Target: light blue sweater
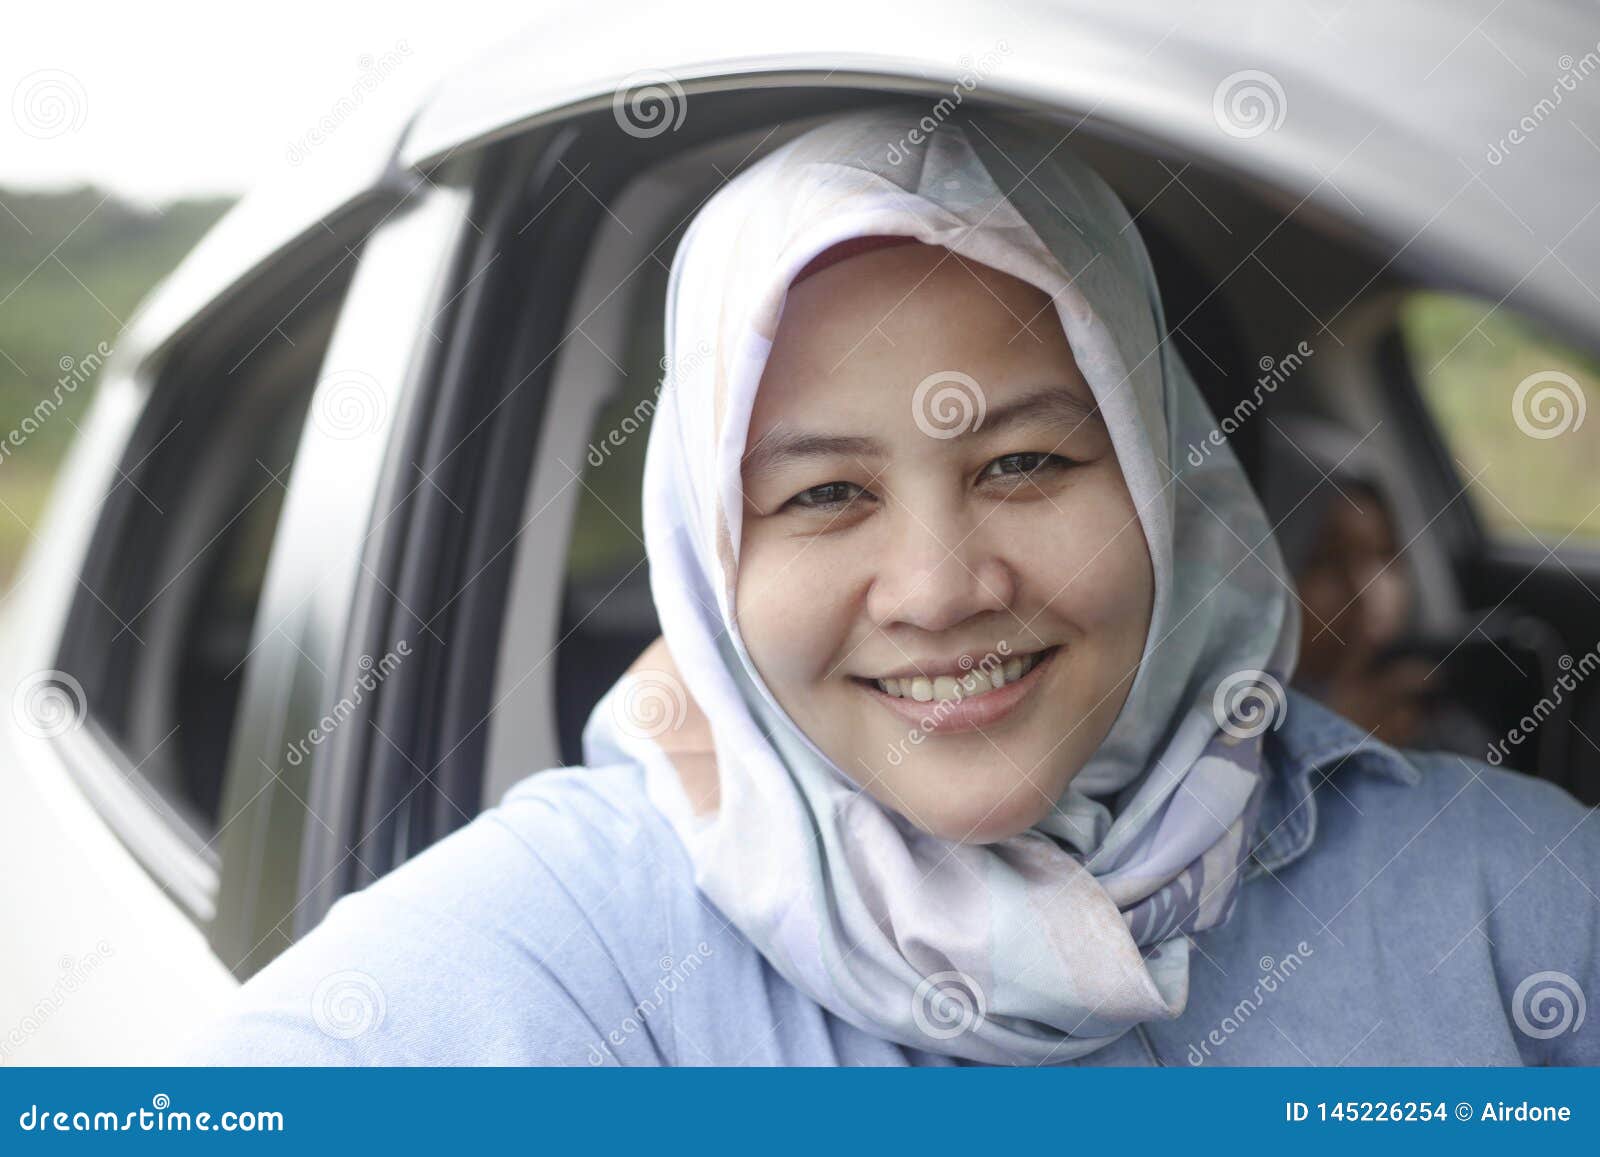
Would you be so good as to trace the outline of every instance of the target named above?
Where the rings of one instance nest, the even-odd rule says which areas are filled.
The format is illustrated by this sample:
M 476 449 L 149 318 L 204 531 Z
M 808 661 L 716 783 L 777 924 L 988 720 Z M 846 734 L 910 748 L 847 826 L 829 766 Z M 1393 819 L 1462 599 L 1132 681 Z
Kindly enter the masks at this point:
M 1274 772 L 1248 877 L 1229 923 L 1195 937 L 1188 1006 L 1176 1020 L 1150 1023 L 1076 1063 L 1096 1065 L 1600 1064 L 1600 1016 L 1585 1007 L 1600 996 L 1600 819 L 1556 786 L 1458 757 L 1395 752 L 1303 696 L 1295 696 L 1267 750 Z M 359 894 L 342 899 L 318 928 L 244 986 L 231 1013 L 184 1056 L 191 1064 L 927 1065 L 953 1062 L 877 1039 L 830 1014 L 786 982 L 695 888 L 688 860 L 671 829 L 646 798 L 638 766 L 547 771 L 524 780 L 494 809 Z

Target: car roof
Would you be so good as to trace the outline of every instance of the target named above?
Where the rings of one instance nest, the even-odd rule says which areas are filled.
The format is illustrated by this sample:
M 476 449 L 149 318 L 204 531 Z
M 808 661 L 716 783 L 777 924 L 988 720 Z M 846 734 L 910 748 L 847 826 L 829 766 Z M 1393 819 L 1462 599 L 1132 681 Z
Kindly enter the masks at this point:
M 396 171 L 419 170 L 538 125 L 611 108 L 618 93 L 656 84 L 680 101 L 701 93 L 784 87 L 848 89 L 983 102 L 1064 117 L 1066 129 L 1121 137 L 1261 182 L 1289 208 L 1307 204 L 1383 241 L 1393 258 L 1514 304 L 1583 340 L 1600 325 L 1600 126 L 1600 91 L 1600 45 L 1586 6 L 1559 0 L 1527 0 L 1496 21 L 1494 0 L 1441 0 L 1317 11 L 1304 5 L 1224 0 L 1175 9 L 1166 0 L 1014 0 L 1001 10 L 960 0 L 923 0 L 914 13 L 852 0 L 813 0 L 783 9 L 737 0 L 697 0 L 692 18 L 655 0 L 616 0 L 606 6 L 565 4 L 440 82 L 380 167 L 366 157 L 306 199 L 319 213 Z M 276 192 L 246 197 L 205 254 L 231 248 L 258 255 L 311 225 Z M 1227 102 L 1253 96 L 1266 122 L 1242 127 Z

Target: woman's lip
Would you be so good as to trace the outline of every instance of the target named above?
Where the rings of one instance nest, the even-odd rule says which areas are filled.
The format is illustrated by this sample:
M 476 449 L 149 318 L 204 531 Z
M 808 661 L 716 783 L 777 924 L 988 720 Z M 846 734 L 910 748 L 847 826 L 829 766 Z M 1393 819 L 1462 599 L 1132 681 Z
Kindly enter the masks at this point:
M 928 700 L 918 701 L 909 697 L 891 696 L 869 681 L 856 679 L 855 683 L 910 726 L 923 732 L 945 734 L 974 730 L 993 725 L 1012 713 L 1042 679 L 1042 673 L 1050 668 L 1060 645 L 1047 650 L 1028 672 L 1016 681 L 979 695 L 955 701 Z

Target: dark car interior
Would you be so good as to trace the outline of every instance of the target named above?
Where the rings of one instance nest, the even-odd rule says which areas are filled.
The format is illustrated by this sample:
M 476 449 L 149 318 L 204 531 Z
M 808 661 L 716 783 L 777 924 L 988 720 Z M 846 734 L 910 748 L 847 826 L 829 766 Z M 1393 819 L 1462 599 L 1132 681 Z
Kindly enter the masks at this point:
M 1600 635 L 1597 557 L 1579 535 L 1555 552 L 1543 537 L 1509 540 L 1487 530 L 1457 453 L 1447 444 L 1420 393 L 1402 324 L 1402 305 L 1412 293 L 1438 288 L 1471 302 L 1470 291 L 1438 282 L 1421 249 L 1396 262 L 1391 248 L 1330 212 L 1138 144 L 1091 139 L 1085 130 L 1072 143 L 1112 182 L 1134 214 L 1159 276 L 1169 326 L 1214 413 L 1225 416 L 1255 393 L 1263 366 L 1304 342 L 1315 352 L 1228 437 L 1263 498 L 1273 484 L 1272 455 L 1294 453 L 1273 430 L 1291 415 L 1315 414 L 1368 433 L 1402 502 L 1394 512 L 1394 564 L 1414 587 L 1412 615 L 1370 660 L 1386 671 L 1410 671 L 1404 690 L 1410 708 L 1447 725 L 1432 729 L 1474 758 L 1485 759 L 1481 739 L 1507 735 Z M 594 703 L 657 633 L 640 537 L 638 491 L 645 439 L 642 428 L 581 472 L 561 606 L 554 687 L 561 762 L 580 763 L 582 728 Z M 648 420 L 649 400 L 661 376 L 661 305 L 675 234 L 631 239 L 653 257 L 639 268 L 620 347 L 608 351 L 621 372 L 605 384 L 610 396 L 565 459 L 572 464 L 631 416 Z M 1564 699 L 1526 742 L 1505 746 L 1504 765 L 1557 782 L 1587 803 L 1600 801 L 1600 692 L 1600 682 Z M 746 131 L 722 151 L 736 160 L 768 130 Z M 688 208 L 711 190 L 676 190 Z M 597 230 L 616 233 L 621 224 L 601 219 Z M 1395 723 L 1400 739 L 1417 732 Z

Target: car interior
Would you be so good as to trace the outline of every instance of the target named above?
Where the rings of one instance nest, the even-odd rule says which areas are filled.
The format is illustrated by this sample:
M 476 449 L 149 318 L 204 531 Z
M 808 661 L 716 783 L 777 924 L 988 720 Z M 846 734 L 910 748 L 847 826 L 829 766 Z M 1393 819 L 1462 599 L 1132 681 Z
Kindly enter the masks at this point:
M 1481 760 L 1483 740 L 1510 733 L 1600 636 L 1600 527 L 1583 501 L 1575 514 L 1549 513 L 1539 495 L 1595 493 L 1577 458 L 1534 460 L 1543 481 L 1519 507 L 1488 486 L 1470 438 L 1447 426 L 1458 393 L 1467 409 L 1504 405 L 1511 383 L 1488 376 L 1507 352 L 1493 327 L 1514 334 L 1519 356 L 1599 380 L 1593 360 L 1477 288 L 1444 281 L 1425 248 L 1363 233 L 1358 213 L 1294 197 L 1132 140 L 1095 136 L 1085 125 L 1068 142 L 1113 185 L 1133 215 L 1154 263 L 1171 332 L 1215 415 L 1238 417 L 1227 438 L 1270 510 L 1294 509 L 1299 496 L 1282 494 L 1277 466 L 1301 453 L 1284 430 L 1309 418 L 1347 430 L 1380 477 L 1387 506 L 1388 562 L 1410 590 L 1406 614 L 1364 663 L 1407 666 L 1408 722 L 1387 716 L 1370 727 L 1382 737 L 1440 736 Z M 649 417 L 664 369 L 661 312 L 672 254 L 688 218 L 724 178 L 806 127 L 805 120 L 773 120 L 638 160 L 598 218 L 551 376 L 500 640 L 484 769 L 484 806 L 532 770 L 582 762 L 582 731 L 593 704 L 658 633 L 644 561 L 638 496 Z M 1600 683 L 1561 699 L 1553 720 L 1503 752 L 1504 764 L 1559 784 L 1590 804 L 1600 798 L 1600 692 Z M 1059 139 L 1074 127 L 1040 118 L 1037 129 Z M 1416 711 L 1446 725 L 1418 730 Z M 561 196 L 593 195 L 573 184 Z

